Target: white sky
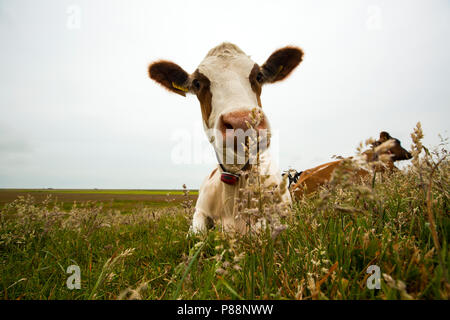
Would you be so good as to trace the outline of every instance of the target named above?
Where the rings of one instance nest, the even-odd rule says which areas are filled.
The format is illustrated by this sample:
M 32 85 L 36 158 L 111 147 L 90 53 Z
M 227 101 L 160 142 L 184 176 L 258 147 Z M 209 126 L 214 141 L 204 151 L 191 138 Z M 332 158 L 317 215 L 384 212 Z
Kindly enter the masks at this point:
M 411 144 L 410 134 L 417 121 L 421 121 L 425 134 L 425 145 L 434 146 L 439 143 L 438 134 L 449 137 L 450 65 L 450 1 L 440 1 L 349 1 L 175 1 L 124 1 L 0 0 L 0 187 L 19 188 L 180 188 L 184 182 L 190 188 L 197 188 L 214 166 L 214 162 L 198 161 L 197 147 L 187 148 L 194 152 L 189 163 L 174 163 L 172 153 L 184 140 L 174 139 L 183 132 L 202 146 L 202 154 L 214 155 L 202 132 L 200 106 L 195 96 L 182 97 L 165 91 L 148 78 L 147 67 L 151 61 L 162 58 L 174 61 L 191 73 L 211 48 L 226 40 L 235 43 L 261 65 L 274 50 L 286 45 L 299 45 L 305 52 L 304 61 L 285 82 L 264 86 L 262 96 L 263 107 L 279 139 L 278 157 L 281 169 L 293 168 L 303 170 L 328 161 L 333 154 L 351 156 L 358 143 L 385 130 L 401 141 L 408 150 Z

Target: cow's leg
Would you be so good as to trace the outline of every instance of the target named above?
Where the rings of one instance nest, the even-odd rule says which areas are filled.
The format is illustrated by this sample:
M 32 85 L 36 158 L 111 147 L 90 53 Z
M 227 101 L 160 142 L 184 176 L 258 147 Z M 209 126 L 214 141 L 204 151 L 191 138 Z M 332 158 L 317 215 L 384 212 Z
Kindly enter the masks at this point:
M 197 233 L 206 232 L 211 223 L 212 219 L 204 214 L 204 213 L 196 208 L 195 212 L 193 216 L 193 220 L 190 232 Z
M 216 168 L 209 176 L 205 178 L 199 190 L 199 193 L 195 208 L 195 211 L 193 217 L 192 225 L 189 232 L 197 233 L 204 232 L 213 227 L 214 225 L 214 220 L 219 218 L 217 214 L 218 210 L 220 211 L 220 205 L 218 208 L 217 202 L 221 197 L 220 193 L 221 187 L 220 175 L 218 169 Z

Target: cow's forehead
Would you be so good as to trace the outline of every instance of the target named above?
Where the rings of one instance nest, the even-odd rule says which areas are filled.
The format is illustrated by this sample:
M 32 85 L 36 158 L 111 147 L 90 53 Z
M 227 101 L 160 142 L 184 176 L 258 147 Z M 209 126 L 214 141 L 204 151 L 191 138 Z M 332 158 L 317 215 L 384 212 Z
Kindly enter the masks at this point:
M 228 42 L 224 42 L 210 50 L 204 60 L 199 65 L 198 70 L 212 82 L 219 83 L 238 77 L 248 77 L 255 63 L 236 45 Z
M 236 77 L 241 77 L 248 78 L 249 75 L 255 64 L 256 63 L 245 54 L 234 54 L 236 55 L 218 56 L 207 56 L 201 63 L 198 68 L 199 72 L 200 72 L 205 76 L 213 83 L 220 83 L 228 81 Z

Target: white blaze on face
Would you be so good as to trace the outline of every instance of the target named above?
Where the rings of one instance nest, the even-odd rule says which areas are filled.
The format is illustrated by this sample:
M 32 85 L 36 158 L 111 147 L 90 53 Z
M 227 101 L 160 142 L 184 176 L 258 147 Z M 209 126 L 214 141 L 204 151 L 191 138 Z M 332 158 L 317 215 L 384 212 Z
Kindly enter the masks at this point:
M 251 59 L 235 45 L 229 43 L 225 43 L 211 50 L 199 66 L 198 71 L 208 79 L 210 83 L 210 91 L 212 96 L 211 103 L 211 112 L 208 119 L 208 123 L 204 123 L 205 131 L 218 156 L 222 157 L 221 161 L 229 172 L 234 172 L 240 169 L 245 162 L 245 157 L 242 150 L 235 154 L 235 144 L 232 140 L 227 142 L 223 140 L 220 121 L 222 116 L 235 111 L 245 111 L 249 112 L 255 108 L 259 108 L 257 95 L 252 89 L 249 77 L 255 65 Z M 243 133 L 238 130 L 235 134 L 241 135 L 236 142 L 239 147 L 244 142 L 245 136 L 248 132 Z M 221 153 L 226 150 L 225 154 Z
M 212 128 L 217 128 L 220 116 L 229 112 L 240 110 L 247 110 L 249 111 L 258 106 L 258 100 L 256 94 L 251 87 L 249 76 L 255 64 L 255 63 L 236 46 L 231 44 L 227 44 L 220 47 L 214 48 L 201 63 L 197 69 L 210 80 L 210 88 L 212 95 L 212 110 L 208 122 L 207 127 Z

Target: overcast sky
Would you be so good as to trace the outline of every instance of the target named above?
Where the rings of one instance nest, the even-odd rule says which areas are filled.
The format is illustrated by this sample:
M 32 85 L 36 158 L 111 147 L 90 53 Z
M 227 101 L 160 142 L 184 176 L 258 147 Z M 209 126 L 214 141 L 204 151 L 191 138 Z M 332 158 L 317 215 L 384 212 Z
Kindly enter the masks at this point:
M 359 142 L 387 131 L 409 149 L 411 144 L 410 134 L 418 120 L 422 122 L 426 145 L 433 146 L 439 143 L 438 133 L 448 137 L 450 113 L 450 1 L 360 1 L 260 1 L 124 1 L 0 0 L 0 188 L 180 188 L 183 183 L 195 190 L 215 165 L 214 154 L 202 131 L 200 106 L 195 96 L 182 97 L 165 91 L 148 78 L 147 67 L 151 61 L 162 58 L 174 61 L 189 72 L 193 72 L 209 50 L 224 41 L 235 43 L 261 65 L 274 50 L 286 45 L 299 45 L 305 52 L 304 61 L 286 81 L 263 87 L 262 103 L 278 141 L 275 152 L 282 170 L 292 168 L 303 170 L 329 161 L 332 155 L 352 156 Z M 193 152 L 182 164 L 173 158 L 181 146 Z

